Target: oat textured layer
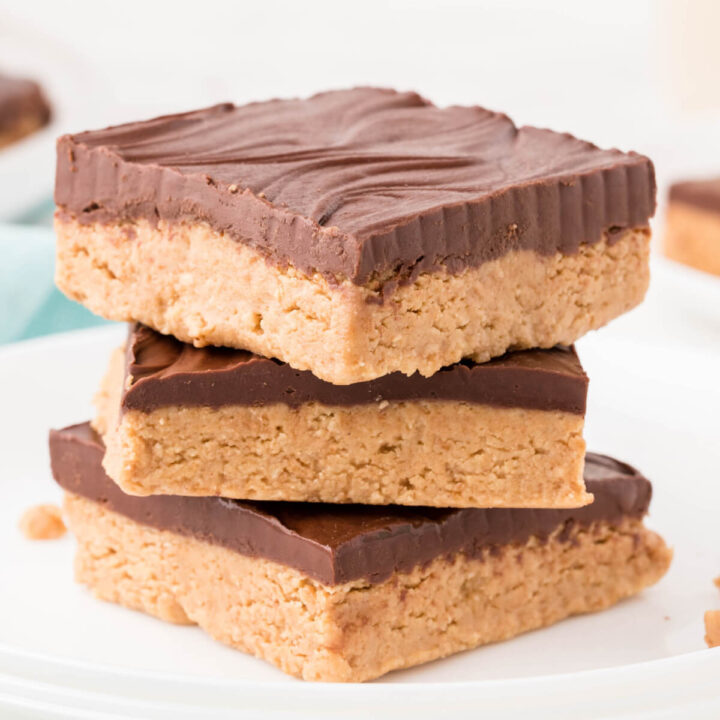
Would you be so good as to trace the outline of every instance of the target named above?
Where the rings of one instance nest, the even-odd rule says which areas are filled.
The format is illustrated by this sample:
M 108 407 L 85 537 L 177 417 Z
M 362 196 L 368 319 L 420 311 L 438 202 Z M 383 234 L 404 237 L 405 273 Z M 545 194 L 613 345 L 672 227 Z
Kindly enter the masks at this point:
M 665 253 L 669 258 L 690 266 L 720 276 L 720 213 L 696 207 L 677 201 L 671 201 L 668 207 L 666 220 Z
M 467 356 L 480 363 L 510 350 L 568 344 L 640 303 L 648 286 L 649 229 L 641 228 L 626 232 L 619 240 L 581 245 L 577 254 L 543 256 L 531 250 L 518 250 L 455 275 L 442 271 L 426 273 L 384 295 L 376 289 L 342 280 L 332 284 L 319 274 L 310 277 L 293 268 L 271 265 L 257 251 L 211 229 L 208 225 L 141 221 L 120 224 L 84 225 L 59 215 L 56 222 L 57 250 L 56 281 L 61 290 L 96 313 L 113 320 L 142 322 L 158 331 L 198 345 L 238 347 L 281 360 L 337 385 L 370 380 L 395 371 L 428 375 Z
M 567 412 L 532 410 L 443 401 L 413 401 L 344 407 L 310 403 L 294 408 L 281 404 L 211 408 L 170 406 L 149 412 L 130 410 L 118 415 L 124 371 L 123 353 L 119 349 L 113 356 L 104 383 L 95 400 L 99 412 L 93 427 L 102 435 L 107 449 L 103 463 L 106 472 L 127 493 L 138 495 L 160 494 L 206 496 L 215 495 L 229 498 L 344 503 L 421 505 L 447 507 L 508 507 L 577 508 L 592 501 L 583 481 L 584 453 L 583 416 Z
M 640 520 L 627 520 L 615 528 L 601 522 L 589 529 L 575 528 L 569 541 L 553 536 L 546 542 L 530 541 L 522 545 L 502 548 L 478 560 L 459 555 L 437 560 L 376 585 L 360 580 L 334 586 L 324 585 L 294 570 L 264 559 L 253 558 L 191 538 L 144 527 L 89 500 L 68 494 L 64 505 L 78 545 L 75 567 L 77 581 L 89 586 L 97 597 L 137 609 L 175 623 L 196 623 L 220 641 L 269 661 L 289 674 L 311 681 L 362 681 L 491 642 L 500 641 L 573 615 L 602 609 L 653 584 L 666 572 L 671 554 L 660 537 L 644 528 Z

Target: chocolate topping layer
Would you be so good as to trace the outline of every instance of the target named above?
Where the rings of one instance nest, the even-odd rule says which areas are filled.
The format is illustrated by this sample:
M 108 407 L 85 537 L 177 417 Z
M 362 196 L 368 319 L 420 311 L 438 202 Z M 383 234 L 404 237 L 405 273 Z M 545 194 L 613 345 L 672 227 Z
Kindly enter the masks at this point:
M 12 130 L 20 120 L 28 116 L 39 117 L 42 125 L 46 124 L 50 118 L 50 108 L 38 84 L 30 80 L 0 74 L 0 132 Z
M 177 405 L 184 406 L 265 405 L 278 402 L 293 407 L 312 402 L 342 406 L 410 400 L 444 400 L 585 414 L 588 381 L 573 347 L 513 352 L 483 364 L 464 361 L 442 369 L 431 377 L 393 373 L 372 381 L 339 386 L 320 380 L 308 371 L 299 371 L 277 360 L 261 357 L 245 351 L 213 347 L 197 348 L 156 332 L 142 325 L 130 325 L 127 349 L 126 385 L 121 408 L 149 412 L 160 407 Z
M 680 202 L 694 206 L 708 211 L 720 213 L 720 178 L 711 179 L 679 182 L 672 185 L 669 192 L 669 200 L 672 202 Z
M 50 433 L 50 454 L 53 474 L 58 484 L 68 491 L 100 503 L 108 509 L 155 528 L 187 535 L 254 557 L 262 557 L 295 568 L 327 585 L 338 584 L 362 578 L 374 583 L 382 582 L 394 573 L 408 571 L 439 556 L 461 552 L 475 558 L 502 545 L 526 542 L 532 535 L 544 539 L 561 527 L 568 529 L 576 523 L 586 527 L 594 522 L 618 523 L 625 517 L 643 517 L 651 500 L 651 483 L 631 467 L 603 455 L 587 454 L 585 476 L 588 491 L 595 495 L 593 504 L 574 510 L 490 509 L 450 509 L 270 502 L 247 502 L 215 498 L 167 496 L 140 497 L 125 495 L 104 473 L 101 463 L 104 450 L 101 440 L 86 423 Z
M 598 242 L 606 231 L 611 241 L 628 228 L 647 226 L 655 208 L 654 168 L 646 156 L 602 149 L 568 135 L 531 127 L 516 127 L 507 116 L 478 107 L 438 108 L 415 93 L 369 88 L 322 93 L 305 100 L 277 100 L 240 106 L 224 104 L 193 112 L 59 138 L 55 199 L 61 213 L 86 224 L 141 220 L 204 223 L 256 249 L 274 263 L 360 285 L 404 281 L 418 273 L 442 268 L 454 273 L 522 248 L 546 255 L 576 252 L 580 244 Z

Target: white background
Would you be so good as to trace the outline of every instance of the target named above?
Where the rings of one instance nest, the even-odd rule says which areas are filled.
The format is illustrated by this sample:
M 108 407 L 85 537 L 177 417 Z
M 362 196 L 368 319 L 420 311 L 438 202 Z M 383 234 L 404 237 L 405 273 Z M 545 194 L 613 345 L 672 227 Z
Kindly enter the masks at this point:
M 239 102 L 281 96 L 306 95 L 320 90 L 364 83 L 417 90 L 439 104 L 479 104 L 509 113 L 519 124 L 533 124 L 570 132 L 601 144 L 642 151 L 656 160 L 661 185 L 676 175 L 710 172 L 720 165 L 720 143 L 714 133 L 720 125 L 720 3 L 713 0 L 606 0 L 602 2 L 517 0 L 443 0 L 283 1 L 212 0 L 180 2 L 78 0 L 71 2 L 1 0 L 0 5 L 0 68 L 30 73 L 46 81 L 67 130 L 76 130 L 229 100 Z

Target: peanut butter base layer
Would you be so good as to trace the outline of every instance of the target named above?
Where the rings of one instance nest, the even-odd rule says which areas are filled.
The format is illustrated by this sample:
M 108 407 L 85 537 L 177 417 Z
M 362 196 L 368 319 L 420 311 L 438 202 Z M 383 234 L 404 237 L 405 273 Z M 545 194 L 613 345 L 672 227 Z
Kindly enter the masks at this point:
M 122 351 L 116 351 L 96 402 L 99 416 L 94 424 L 107 446 L 103 467 L 125 492 L 135 495 L 214 495 L 251 500 L 283 500 L 343 503 L 425 505 L 440 507 L 507 507 L 568 508 L 584 506 L 592 500 L 583 480 L 585 445 L 582 435 L 584 416 L 566 412 L 533 410 L 441 401 L 419 401 L 345 407 L 310 403 L 293 408 L 286 405 L 207 407 L 164 407 L 148 413 L 129 409 L 118 416 L 124 369 Z
M 508 507 L 577 508 L 592 501 L 583 481 L 585 445 L 582 435 L 584 416 L 565 412 L 532 410 L 440 401 L 419 401 L 345 407 L 310 403 L 295 408 L 284 405 L 205 407 L 164 407 L 147 413 L 128 409 L 118 416 L 124 372 L 122 351 L 116 351 L 96 402 L 99 414 L 94 426 L 103 437 L 107 449 L 102 465 L 126 493 L 138 495 L 162 494 L 223 497 L 258 500 L 312 501 L 340 503 L 423 505 L 445 507 Z
M 666 230 L 664 250 L 667 257 L 687 265 L 720 276 L 720 213 L 699 208 L 677 201 L 669 203 L 666 219 Z
M 268 661 L 290 674 L 310 681 L 362 681 L 546 626 L 572 615 L 604 609 L 658 581 L 667 570 L 672 555 L 661 538 L 645 528 L 640 520 L 628 519 L 616 526 L 603 523 L 571 529 L 572 537 L 558 538 L 563 529 L 543 543 L 532 537 L 527 543 L 502 547 L 475 560 L 461 554 L 439 558 L 375 585 L 361 579 L 330 587 L 273 561 L 249 557 L 196 539 L 149 528 L 106 509 L 96 502 L 67 493 L 64 508 L 78 543 L 75 570 L 77 581 L 88 586 L 98 598 L 127 606 L 175 623 L 198 624 L 217 640 Z
M 570 343 L 640 303 L 648 285 L 649 229 L 632 230 L 616 241 L 581 245 L 577 254 L 544 256 L 528 250 L 516 251 L 460 273 L 430 272 L 384 296 L 376 289 L 340 279 L 332 285 L 320 274 L 310 277 L 290 267 L 282 268 L 268 263 L 257 251 L 211 229 L 208 225 L 141 221 L 120 224 L 84 225 L 58 215 L 56 281 L 61 290 L 96 313 L 113 320 L 137 321 L 193 344 L 237 347 L 281 360 L 337 385 L 364 381 L 396 371 L 429 375 L 468 356 L 480 363 L 510 350 Z

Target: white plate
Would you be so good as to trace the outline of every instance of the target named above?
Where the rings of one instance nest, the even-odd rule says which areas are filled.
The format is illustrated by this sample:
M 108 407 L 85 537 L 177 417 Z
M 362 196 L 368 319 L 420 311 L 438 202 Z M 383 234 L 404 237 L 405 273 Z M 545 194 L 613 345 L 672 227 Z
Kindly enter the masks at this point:
M 22 539 L 16 524 L 23 510 L 32 503 L 59 500 L 60 494 L 49 477 L 46 430 L 86 419 L 91 415 L 90 399 L 100 379 L 110 349 L 121 341 L 125 329 L 116 326 L 69 333 L 0 349 L 0 481 L 3 486 L 0 507 L 0 717 L 146 717 L 150 718 L 231 717 L 239 709 L 268 718 L 281 716 L 290 709 L 307 717 L 355 717 L 411 715 L 437 718 L 440 712 L 495 718 L 718 717 L 720 712 L 720 650 L 704 649 L 703 612 L 720 604 L 720 596 L 710 581 L 720 573 L 718 406 L 720 353 L 678 346 L 662 349 L 629 335 L 628 327 L 644 325 L 641 310 L 618 322 L 619 330 L 595 334 L 583 341 L 582 359 L 592 379 L 587 431 L 589 446 L 637 464 L 654 481 L 655 491 L 650 522 L 676 549 L 670 574 L 656 587 L 604 613 L 576 618 L 520 638 L 391 675 L 373 684 L 340 686 L 307 684 L 292 680 L 269 665 L 215 643 L 199 629 L 178 627 L 97 600 L 71 580 L 73 540 L 35 543 Z M 652 297 L 645 312 L 654 312 Z

